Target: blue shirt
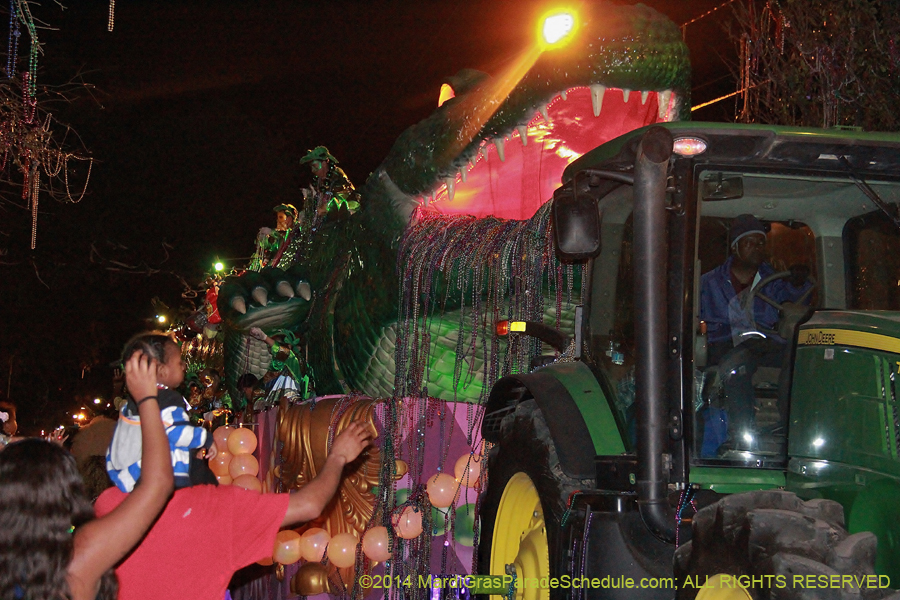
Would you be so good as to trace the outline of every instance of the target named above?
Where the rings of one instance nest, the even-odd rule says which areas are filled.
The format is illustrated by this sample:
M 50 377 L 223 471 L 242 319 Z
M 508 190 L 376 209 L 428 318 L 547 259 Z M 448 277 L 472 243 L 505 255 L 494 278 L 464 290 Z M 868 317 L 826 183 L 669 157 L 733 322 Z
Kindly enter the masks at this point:
M 753 314 L 749 316 L 741 305 L 741 301 L 749 294 L 756 282 L 776 273 L 769 263 L 762 263 L 758 268 L 758 278 L 740 294 L 736 293 L 731 278 L 731 268 L 734 258 L 733 254 L 720 266 L 702 275 L 700 285 L 700 319 L 707 323 L 708 343 L 732 340 L 735 346 L 743 340 L 742 335 L 763 329 L 774 330 L 779 318 L 778 310 L 758 297 L 753 300 Z M 809 281 L 799 288 L 794 287 L 785 278 L 774 280 L 761 289 L 761 293 L 777 303 L 796 302 L 812 285 Z

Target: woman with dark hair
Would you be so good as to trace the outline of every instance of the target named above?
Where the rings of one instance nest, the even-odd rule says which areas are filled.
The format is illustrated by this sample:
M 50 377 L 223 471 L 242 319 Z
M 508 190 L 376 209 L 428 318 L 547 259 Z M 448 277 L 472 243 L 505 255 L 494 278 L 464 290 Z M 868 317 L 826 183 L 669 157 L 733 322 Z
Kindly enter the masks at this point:
M 127 387 L 138 403 L 142 424 L 142 476 L 140 484 L 115 510 L 96 520 L 73 457 L 56 444 L 38 439 L 27 439 L 9 445 L 0 455 L 0 600 L 115 600 L 118 588 L 112 569 L 138 542 L 165 505 L 173 489 L 173 477 L 168 444 L 161 420 L 156 395 L 158 362 L 138 351 L 125 364 Z

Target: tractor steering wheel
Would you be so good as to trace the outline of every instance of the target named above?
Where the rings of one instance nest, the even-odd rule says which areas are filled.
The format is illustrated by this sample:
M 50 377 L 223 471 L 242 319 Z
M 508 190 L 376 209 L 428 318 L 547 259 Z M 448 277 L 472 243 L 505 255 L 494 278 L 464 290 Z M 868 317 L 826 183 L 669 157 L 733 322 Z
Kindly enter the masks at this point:
M 812 307 L 804 304 L 814 290 L 817 290 L 817 282 L 809 275 L 806 280 L 812 285 L 796 301 L 792 302 L 779 303 L 761 292 L 770 283 L 778 279 L 784 279 L 792 276 L 792 272 L 788 270 L 775 273 L 760 280 L 753 288 L 744 302 L 744 308 L 748 314 L 752 314 L 754 299 L 758 297 L 776 309 L 780 315 L 777 332 L 760 327 L 759 330 L 768 335 L 775 334 L 787 340 L 792 338 L 793 332 L 800 320 L 808 314 Z

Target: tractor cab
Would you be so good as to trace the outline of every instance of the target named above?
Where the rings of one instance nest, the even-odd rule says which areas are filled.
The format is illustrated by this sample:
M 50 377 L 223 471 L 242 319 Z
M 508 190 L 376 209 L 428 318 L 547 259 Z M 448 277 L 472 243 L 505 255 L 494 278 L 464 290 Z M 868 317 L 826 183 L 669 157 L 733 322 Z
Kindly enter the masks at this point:
M 489 484 L 482 500 L 481 572 L 525 578 L 578 573 L 643 581 L 675 575 L 678 598 L 695 598 L 697 577 L 714 580 L 747 573 L 774 577 L 781 573 L 878 573 L 900 580 L 900 531 L 894 506 L 900 487 L 900 250 L 900 135 L 685 122 L 640 129 L 596 148 L 569 166 L 552 204 L 555 245 L 562 259 L 583 264 L 583 310 L 576 311 L 575 354 L 527 373 L 504 377 L 492 387 L 482 426 L 483 438 L 495 445 L 489 456 Z M 632 598 L 635 590 L 585 591 L 586 598 Z M 809 546 L 795 547 L 793 526 L 803 523 L 808 530 Z M 672 588 L 642 589 L 641 598 L 672 598 Z M 563 598 L 569 594 L 550 591 L 546 598 Z

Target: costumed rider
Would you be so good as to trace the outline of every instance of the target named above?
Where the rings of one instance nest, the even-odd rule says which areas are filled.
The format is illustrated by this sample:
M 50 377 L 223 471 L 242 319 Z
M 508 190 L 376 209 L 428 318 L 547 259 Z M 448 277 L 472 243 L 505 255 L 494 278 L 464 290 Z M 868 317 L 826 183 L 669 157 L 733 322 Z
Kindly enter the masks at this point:
M 314 179 L 310 187 L 303 190 L 304 198 L 304 213 L 307 217 L 307 221 L 315 229 L 325 220 L 345 218 L 357 211 L 359 207 L 359 195 L 343 170 L 337 166 L 338 161 L 323 145 L 310 150 L 300 161 L 300 165 L 309 163 Z
M 743 214 L 734 218 L 730 226 L 731 255 L 722 265 L 702 275 L 700 285 L 700 318 L 707 326 L 709 365 L 719 365 L 717 380 L 725 399 L 727 414 L 727 433 L 726 448 L 737 445 L 750 450 L 756 434 L 754 404 L 753 375 L 760 366 L 781 368 L 782 377 L 787 377 L 786 361 L 789 357 L 787 341 L 775 332 L 781 314 L 778 309 L 763 300 L 761 295 L 783 306 L 787 303 L 808 304 L 812 283 L 809 279 L 809 268 L 804 265 L 791 266 L 789 277 L 774 279 L 757 291 L 757 283 L 775 274 L 774 268 L 766 261 L 767 228 L 751 214 Z M 779 394 L 780 424 L 784 422 L 786 399 Z
M 261 227 L 257 236 L 257 248 L 250 266 L 250 270 L 258 271 L 265 267 L 274 267 L 279 266 L 292 241 L 298 236 L 300 229 L 297 210 L 292 204 L 281 204 L 273 208 L 277 216 L 276 227 L 274 231 L 268 227 Z
M 291 332 L 282 332 L 285 341 L 280 343 L 257 327 L 252 327 L 249 332 L 250 336 L 267 344 L 272 357 L 268 372 L 263 379 L 266 392 L 265 397 L 258 399 L 254 405 L 254 410 L 262 410 L 277 403 L 282 396 L 295 403 L 305 401 L 314 395 L 310 379 L 291 347 L 295 339 Z

